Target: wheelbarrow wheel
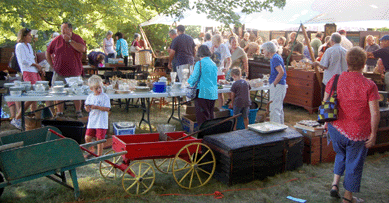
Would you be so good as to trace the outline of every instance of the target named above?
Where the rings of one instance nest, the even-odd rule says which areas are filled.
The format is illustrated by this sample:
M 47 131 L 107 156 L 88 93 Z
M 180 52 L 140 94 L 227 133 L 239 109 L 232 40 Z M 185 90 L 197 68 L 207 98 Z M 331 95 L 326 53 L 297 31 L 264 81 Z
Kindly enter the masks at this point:
M 159 171 L 163 173 L 171 173 L 172 171 L 173 158 L 167 158 L 165 159 L 153 159 L 154 165 L 157 169 Z
M 99 170 L 102 177 L 108 180 L 114 180 L 118 178 L 122 177 L 123 173 L 124 172 L 120 169 L 114 167 L 108 163 L 104 161 L 101 161 L 100 164 Z M 121 164 L 123 160 L 122 156 L 117 156 L 119 157 L 114 157 L 108 160 L 117 165 L 119 165 Z M 107 152 L 104 155 L 112 154 L 116 152 L 113 150 L 111 150 Z
M 206 184 L 210 180 L 214 173 L 216 165 L 216 162 L 214 154 L 210 148 L 206 145 L 202 143 L 190 143 L 192 144 L 185 145 L 176 155 L 173 162 L 172 172 L 175 180 L 179 186 L 186 189 L 190 189 L 200 187 Z
M 140 195 L 144 194 L 150 190 L 153 185 L 155 181 L 155 171 L 152 165 L 146 162 L 140 161 L 132 163 L 132 164 L 126 169 L 122 178 L 122 185 L 124 189 L 128 194 L 133 195 Z

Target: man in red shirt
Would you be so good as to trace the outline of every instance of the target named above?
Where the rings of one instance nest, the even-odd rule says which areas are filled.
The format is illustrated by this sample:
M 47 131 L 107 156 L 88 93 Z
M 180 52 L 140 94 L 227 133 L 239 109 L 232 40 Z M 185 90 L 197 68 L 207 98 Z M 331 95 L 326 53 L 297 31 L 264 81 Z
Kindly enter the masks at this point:
M 72 24 L 68 23 L 63 23 L 61 26 L 61 35 L 54 39 L 49 46 L 46 52 L 46 57 L 48 62 L 54 70 L 52 81 L 52 85 L 56 81 L 62 81 L 66 84 L 65 78 L 81 76 L 83 73 L 82 59 L 82 55 L 86 50 L 85 42 L 78 34 L 73 33 Z M 77 117 L 82 117 L 81 106 L 81 100 L 76 100 L 78 101 L 74 101 Z M 58 105 L 58 109 L 57 116 L 63 116 L 63 104 Z M 54 54 L 54 62 L 52 56 Z

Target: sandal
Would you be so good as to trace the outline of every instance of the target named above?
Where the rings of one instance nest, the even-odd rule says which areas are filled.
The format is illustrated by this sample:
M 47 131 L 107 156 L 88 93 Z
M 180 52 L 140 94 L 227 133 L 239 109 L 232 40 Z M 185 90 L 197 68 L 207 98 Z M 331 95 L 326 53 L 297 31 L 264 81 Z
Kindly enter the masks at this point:
M 331 189 L 330 194 L 331 197 L 341 198 L 340 193 L 339 195 L 339 190 L 338 185 L 334 184 L 333 186 L 332 184 L 332 187 L 336 187 L 338 189 L 334 190 L 336 189 Z
M 342 199 L 348 202 L 353 203 L 354 203 L 353 199 L 354 201 L 355 199 L 355 203 L 363 203 L 364 201 L 365 200 L 356 197 L 352 197 L 354 198 L 351 200 L 344 197 L 342 197 Z

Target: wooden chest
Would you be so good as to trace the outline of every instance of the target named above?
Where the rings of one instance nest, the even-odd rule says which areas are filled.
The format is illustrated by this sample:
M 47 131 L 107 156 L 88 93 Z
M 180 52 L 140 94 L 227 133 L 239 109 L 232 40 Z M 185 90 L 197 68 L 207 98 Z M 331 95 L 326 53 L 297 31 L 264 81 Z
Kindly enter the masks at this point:
M 311 113 L 317 110 L 321 103 L 321 91 L 319 82 L 316 77 L 315 72 L 311 71 L 299 70 L 295 69 L 287 70 L 287 79 L 286 79 L 288 87 L 284 101 L 284 103 L 287 103 L 303 107 Z
M 6 63 L 8 64 L 13 52 L 14 52 L 14 50 L 16 49 L 12 48 L 2 47 L 4 48 L 0 48 L 0 63 Z
M 306 131 L 305 131 L 301 129 L 297 129 L 304 137 L 304 145 L 303 158 L 303 162 L 309 164 L 314 165 L 318 164 L 323 163 L 333 162 L 335 160 L 335 156 L 336 154 L 333 149 L 332 142 L 327 144 L 327 140 L 328 141 L 326 136 L 312 136 Z
M 248 130 L 241 130 L 204 137 L 203 142 L 213 150 L 216 160 L 216 169 L 214 175 L 216 179 L 226 184 L 231 185 L 238 183 L 243 183 L 258 179 L 262 179 L 288 170 L 293 170 L 303 165 L 302 155 L 303 147 L 303 136 L 294 129 L 289 128 L 286 131 L 267 134 L 262 134 Z

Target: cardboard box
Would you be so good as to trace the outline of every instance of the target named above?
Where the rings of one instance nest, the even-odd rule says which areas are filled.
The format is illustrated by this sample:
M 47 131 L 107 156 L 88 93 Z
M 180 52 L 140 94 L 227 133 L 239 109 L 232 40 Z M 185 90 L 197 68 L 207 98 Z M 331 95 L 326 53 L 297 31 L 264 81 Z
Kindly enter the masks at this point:
M 134 127 L 130 128 L 119 128 L 116 124 L 116 122 L 114 122 L 113 125 L 113 131 L 114 135 L 131 135 L 135 134 L 136 124 Z
M 185 114 L 181 116 L 182 122 L 182 126 L 183 130 L 184 130 L 189 133 L 194 133 L 192 132 L 198 131 L 199 127 L 197 123 L 196 116 L 195 114 Z

